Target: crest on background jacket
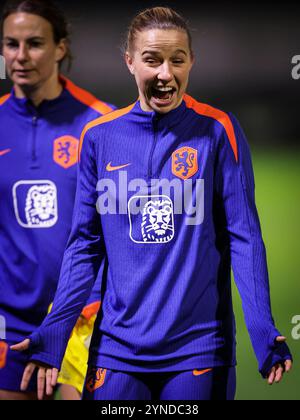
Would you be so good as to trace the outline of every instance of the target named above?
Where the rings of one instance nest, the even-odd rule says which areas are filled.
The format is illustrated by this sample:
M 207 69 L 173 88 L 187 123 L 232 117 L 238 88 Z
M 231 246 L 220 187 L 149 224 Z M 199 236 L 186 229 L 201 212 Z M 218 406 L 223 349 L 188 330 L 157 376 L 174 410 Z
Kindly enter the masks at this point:
M 188 179 L 195 175 L 198 171 L 198 151 L 190 147 L 182 147 L 174 152 L 172 155 L 172 173 L 176 176 L 184 180 Z
M 67 169 L 74 165 L 78 163 L 78 155 L 79 141 L 75 137 L 69 136 L 64 136 L 59 138 L 54 141 L 53 158 L 56 163 L 65 169 Z

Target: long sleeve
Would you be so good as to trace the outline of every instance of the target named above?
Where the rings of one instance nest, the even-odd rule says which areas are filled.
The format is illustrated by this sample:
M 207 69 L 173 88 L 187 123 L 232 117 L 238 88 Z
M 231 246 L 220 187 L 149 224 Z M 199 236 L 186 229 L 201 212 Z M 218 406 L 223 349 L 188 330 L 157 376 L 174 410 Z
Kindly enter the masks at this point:
M 266 254 L 265 247 L 263 242 L 260 224 L 255 203 L 255 190 L 253 170 L 249 148 L 243 132 L 234 116 L 230 115 L 237 145 L 237 160 L 234 154 L 232 144 L 224 131 L 219 140 L 216 154 L 215 179 L 215 191 L 220 217 L 223 221 L 224 229 L 227 235 L 230 249 L 230 257 L 235 280 L 242 300 L 243 309 L 246 323 L 262 376 L 266 377 L 271 368 L 277 363 L 292 358 L 286 343 L 280 344 L 275 341 L 276 337 L 281 335 L 275 327 L 271 312 L 270 293 Z
M 48 364 L 59 369 L 62 361 L 71 332 L 82 310 L 88 299 L 98 274 L 100 267 L 105 255 L 104 244 L 101 231 L 100 217 L 96 209 L 97 192 L 96 194 L 97 177 L 96 154 L 95 145 L 89 131 L 84 138 L 79 169 L 76 196 L 71 233 L 64 256 L 58 287 L 51 313 L 47 316 L 39 329 L 31 335 L 31 359 Z

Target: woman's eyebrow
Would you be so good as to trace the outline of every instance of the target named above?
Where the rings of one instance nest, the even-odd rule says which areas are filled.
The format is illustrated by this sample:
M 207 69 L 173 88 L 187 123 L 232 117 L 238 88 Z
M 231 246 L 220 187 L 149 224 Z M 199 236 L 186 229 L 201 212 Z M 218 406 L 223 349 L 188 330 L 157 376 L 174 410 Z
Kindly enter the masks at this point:
M 45 39 L 44 37 L 38 36 L 33 36 L 31 37 L 30 37 L 26 40 L 30 41 L 34 41 L 32 40 L 37 41 L 44 41 Z
M 187 56 L 188 55 L 186 51 L 181 49 L 177 49 L 174 53 L 174 56 L 176 54 L 180 54 L 181 53 Z
M 159 55 L 159 51 L 155 50 L 145 50 L 142 54 L 142 56 L 148 54 L 150 54 Z M 182 53 L 183 54 L 187 56 L 188 55 L 186 51 L 181 49 L 178 49 L 173 53 L 174 55 Z
M 38 41 L 42 41 L 46 38 L 39 36 L 33 36 L 28 38 L 27 37 L 26 41 L 30 41 L 35 40 L 35 41 L 40 40 Z M 18 39 L 13 37 L 7 36 L 3 38 L 4 40 L 9 41 L 18 41 Z
M 143 52 L 142 55 L 142 56 L 148 54 L 152 54 L 157 55 L 160 53 L 158 51 L 154 50 L 147 50 Z

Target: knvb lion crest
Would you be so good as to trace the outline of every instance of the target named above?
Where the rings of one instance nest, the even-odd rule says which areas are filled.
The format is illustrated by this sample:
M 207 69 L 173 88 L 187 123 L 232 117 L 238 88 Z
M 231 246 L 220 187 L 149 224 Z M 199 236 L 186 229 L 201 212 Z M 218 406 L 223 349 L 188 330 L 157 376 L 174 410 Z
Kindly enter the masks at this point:
M 174 152 L 172 156 L 172 173 L 176 176 L 184 180 L 188 179 L 195 175 L 198 171 L 198 151 L 190 147 L 182 147 Z
M 79 141 L 75 138 L 71 136 L 64 136 L 59 138 L 54 141 L 54 145 L 53 158 L 56 163 L 65 169 L 69 168 L 78 163 L 78 153 Z
M 91 393 L 95 392 L 98 389 L 104 385 L 107 369 L 98 368 L 91 368 L 88 373 L 87 376 L 86 385 L 86 389 Z

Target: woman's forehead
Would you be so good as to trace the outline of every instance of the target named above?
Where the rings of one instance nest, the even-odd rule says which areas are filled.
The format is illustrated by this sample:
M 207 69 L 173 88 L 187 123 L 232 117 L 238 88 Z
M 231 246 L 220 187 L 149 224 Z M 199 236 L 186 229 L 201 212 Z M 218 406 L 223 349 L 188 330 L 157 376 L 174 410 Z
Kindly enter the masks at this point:
M 189 51 L 189 43 L 188 36 L 185 31 L 177 29 L 149 29 L 138 33 L 136 37 L 136 46 L 139 50 L 152 49 L 156 50 L 171 49 L 177 50 L 180 49 L 185 51 Z
M 10 15 L 5 19 L 3 28 L 4 36 L 11 36 L 21 34 L 25 34 L 29 37 L 40 36 L 44 37 L 52 33 L 51 24 L 45 19 L 37 15 L 26 13 L 21 12 L 19 13 L 15 13 Z

